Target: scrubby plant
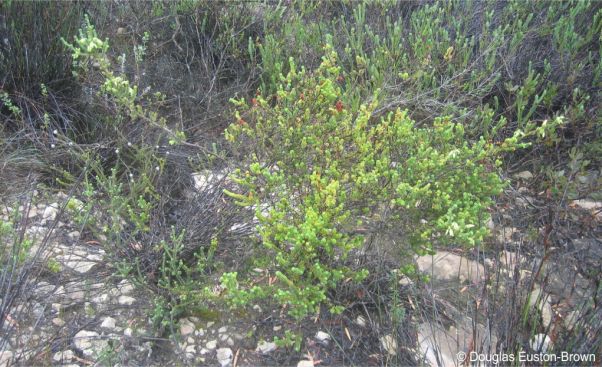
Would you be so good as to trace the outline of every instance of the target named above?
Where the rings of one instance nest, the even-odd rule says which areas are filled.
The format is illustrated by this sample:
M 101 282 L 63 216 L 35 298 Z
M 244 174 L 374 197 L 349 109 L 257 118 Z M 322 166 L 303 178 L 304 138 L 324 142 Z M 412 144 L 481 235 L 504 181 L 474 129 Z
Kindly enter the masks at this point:
M 254 206 L 261 240 L 272 261 L 270 267 L 278 280 L 274 286 L 254 286 L 245 290 L 235 280 L 235 274 L 225 274 L 222 278 L 225 287 L 235 299 L 248 303 L 249 297 L 271 294 L 297 320 L 317 312 L 322 304 L 328 304 L 332 313 L 341 312 L 343 308 L 329 301 L 328 292 L 344 281 L 360 281 L 366 277 L 367 269 L 352 269 L 344 263 L 349 253 L 363 246 L 362 230 L 397 228 L 405 235 L 401 251 L 407 246 L 417 253 L 429 252 L 435 244 L 442 245 L 452 243 L 473 246 L 482 241 L 488 233 L 485 224 L 489 217 L 487 209 L 505 185 L 497 170 L 500 153 L 527 146 L 524 136 L 549 133 L 559 121 L 542 128 L 530 126 L 528 131 L 517 130 L 512 137 L 496 144 L 481 138 L 473 142 L 466 138 L 463 126 L 446 117 L 436 118 L 432 126 L 419 126 L 408 117 L 407 111 L 396 110 L 376 119 L 373 114 L 380 104 L 377 91 L 370 103 L 361 105 L 357 111 L 347 106 L 354 93 L 344 87 L 345 78 L 332 47 L 326 46 L 322 63 L 315 72 L 299 71 L 291 58 L 288 75 L 281 75 L 278 90 L 272 97 L 258 93 L 251 101 L 235 100 L 237 121 L 228 128 L 225 135 L 246 160 L 246 165 L 236 173 L 235 181 L 240 185 L 240 192 L 226 192 L 241 206 Z

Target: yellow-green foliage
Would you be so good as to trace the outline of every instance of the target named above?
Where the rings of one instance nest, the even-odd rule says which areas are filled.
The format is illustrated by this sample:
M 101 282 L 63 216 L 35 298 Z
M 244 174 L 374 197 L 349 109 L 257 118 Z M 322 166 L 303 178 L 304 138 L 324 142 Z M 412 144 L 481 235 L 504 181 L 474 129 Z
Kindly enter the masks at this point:
M 417 253 L 430 249 L 433 243 L 459 243 L 474 246 L 486 236 L 487 209 L 504 185 L 496 170 L 498 153 L 521 147 L 522 131 L 497 145 L 481 139 L 472 143 L 465 138 L 463 126 L 445 117 L 437 118 L 432 126 L 418 127 L 405 111 L 396 110 L 380 118 L 373 117 L 378 105 L 378 94 L 356 111 L 346 107 L 349 96 L 341 85 L 345 77 L 337 63 L 337 54 L 328 46 L 320 66 L 314 73 L 298 70 L 291 59 L 289 74 L 281 77 L 276 96 L 257 95 L 249 104 L 243 100 L 236 100 L 238 121 L 227 128 L 226 137 L 239 148 L 250 146 L 248 166 L 239 172 L 236 180 L 245 191 L 237 193 L 226 192 L 242 205 L 254 205 L 259 223 L 258 229 L 264 245 L 274 256 L 272 265 L 278 280 L 274 296 L 279 302 L 289 305 L 290 314 L 299 319 L 312 312 L 323 302 L 328 303 L 326 292 L 348 277 L 358 280 L 366 277 L 367 271 L 352 271 L 343 265 L 346 254 L 363 244 L 363 239 L 354 229 L 374 221 L 402 228 L 407 236 L 402 246 L 411 246 Z M 226 279 L 231 290 L 238 287 L 229 274 Z M 240 290 L 232 293 L 241 296 Z

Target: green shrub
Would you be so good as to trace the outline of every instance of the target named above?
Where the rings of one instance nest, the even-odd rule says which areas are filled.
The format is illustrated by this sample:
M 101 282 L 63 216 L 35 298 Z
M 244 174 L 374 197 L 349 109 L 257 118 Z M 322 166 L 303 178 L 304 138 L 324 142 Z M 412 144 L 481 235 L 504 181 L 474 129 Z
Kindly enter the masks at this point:
M 289 307 L 289 313 L 298 320 L 317 311 L 322 303 L 329 304 L 333 313 L 343 309 L 331 303 L 326 294 L 344 280 L 361 280 L 367 276 L 366 269 L 354 270 L 344 265 L 347 255 L 364 244 L 360 228 L 400 228 L 406 236 L 402 246 L 410 246 L 417 253 L 428 252 L 434 244 L 462 244 L 474 246 L 487 236 L 488 207 L 493 203 L 491 197 L 499 193 L 505 185 L 496 170 L 499 153 L 527 146 L 522 141 L 525 135 L 546 132 L 531 125 L 528 134 L 517 130 L 514 136 L 496 144 L 484 140 L 470 141 L 465 137 L 463 126 L 445 117 L 436 118 L 432 127 L 420 127 L 403 111 L 397 110 L 379 118 L 372 117 L 379 104 L 377 92 L 371 102 L 355 110 L 347 107 L 352 93 L 344 90 L 341 82 L 345 77 L 337 63 L 337 54 L 328 45 L 322 63 L 314 73 L 299 71 L 291 59 L 288 74 L 281 77 L 277 93 L 273 97 L 259 94 L 248 103 L 244 100 L 233 101 L 238 108 L 237 121 L 228 128 L 226 136 L 247 160 L 243 170 L 238 170 L 235 180 L 240 186 L 240 192 L 225 192 L 242 206 L 254 206 L 262 242 L 272 259 L 271 268 L 278 280 L 273 292 L 266 292 L 266 287 L 256 286 L 247 291 L 241 289 L 233 274 L 224 275 L 225 286 L 240 305 L 248 302 L 250 295 L 272 294 L 277 301 Z

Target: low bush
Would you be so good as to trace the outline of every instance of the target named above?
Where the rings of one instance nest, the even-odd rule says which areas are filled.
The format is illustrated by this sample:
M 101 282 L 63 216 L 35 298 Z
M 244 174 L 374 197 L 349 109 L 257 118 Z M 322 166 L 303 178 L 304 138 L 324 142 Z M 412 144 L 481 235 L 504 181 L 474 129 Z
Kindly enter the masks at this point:
M 498 172 L 500 154 L 526 146 L 525 136 L 550 133 L 561 120 L 540 128 L 529 126 L 527 131 L 517 130 L 512 137 L 495 144 L 484 139 L 471 141 L 466 137 L 463 126 L 447 117 L 436 118 L 432 127 L 421 127 L 409 118 L 406 111 L 397 110 L 382 117 L 373 117 L 379 103 L 377 92 L 369 104 L 363 105 L 357 110 L 348 107 L 352 96 L 343 83 L 347 76 L 337 64 L 337 53 L 328 45 L 322 63 L 314 72 L 298 70 L 291 58 L 288 75 L 281 75 L 276 95 L 266 96 L 260 93 L 249 101 L 236 99 L 237 121 L 228 128 L 226 135 L 247 165 L 237 172 L 235 181 L 242 186 L 240 192 L 225 192 L 241 206 L 254 206 L 261 240 L 269 259 L 269 269 L 279 280 L 273 285 L 257 285 L 250 288 L 239 288 L 234 273 L 226 274 L 221 278 L 235 305 L 243 305 L 254 297 L 272 295 L 297 320 L 317 312 L 322 304 L 328 304 L 332 313 L 340 313 L 344 308 L 332 303 L 327 293 L 343 281 L 360 281 L 366 277 L 368 269 L 351 269 L 343 264 L 350 252 L 363 246 L 363 232 L 380 231 L 395 228 L 405 235 L 399 252 L 409 254 L 407 246 L 417 253 L 430 252 L 434 245 L 459 244 L 474 246 L 482 241 L 488 232 L 484 224 L 489 220 L 488 207 L 493 203 L 492 199 L 505 185 Z

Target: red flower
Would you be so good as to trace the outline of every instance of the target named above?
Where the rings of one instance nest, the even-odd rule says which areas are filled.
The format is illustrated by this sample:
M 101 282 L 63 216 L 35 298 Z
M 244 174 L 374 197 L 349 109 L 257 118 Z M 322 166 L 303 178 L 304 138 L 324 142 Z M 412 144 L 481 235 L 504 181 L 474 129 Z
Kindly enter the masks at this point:
M 337 111 L 340 112 L 342 111 L 344 107 L 342 101 L 338 100 L 335 105 Z

